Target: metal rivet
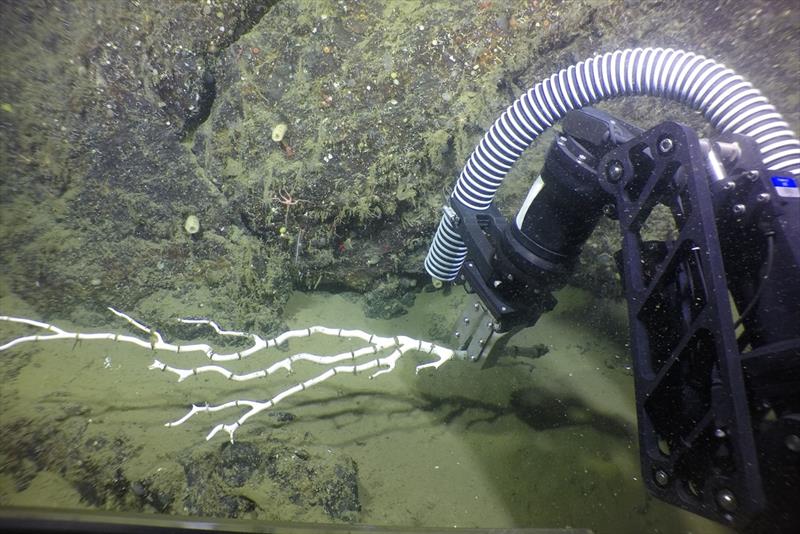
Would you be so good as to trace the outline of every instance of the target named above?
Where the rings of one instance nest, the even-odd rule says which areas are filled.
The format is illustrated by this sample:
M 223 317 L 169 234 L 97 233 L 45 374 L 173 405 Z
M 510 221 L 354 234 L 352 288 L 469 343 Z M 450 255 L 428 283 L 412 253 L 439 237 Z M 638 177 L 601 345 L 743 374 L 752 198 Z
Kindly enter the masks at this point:
M 663 470 L 660 469 L 654 472 L 654 479 L 657 484 L 662 487 L 666 486 L 669 481 L 669 475 Z
M 661 139 L 658 144 L 658 148 L 659 152 L 663 155 L 670 153 L 674 149 L 674 144 L 670 137 L 666 137 Z
M 746 211 L 746 206 L 743 204 L 735 204 L 732 208 L 733 213 L 737 215 L 741 215 L 745 213 Z
M 784 441 L 788 449 L 796 453 L 800 453 L 800 437 L 795 434 L 790 434 L 786 436 Z
M 769 193 L 764 192 L 757 195 L 756 200 L 761 203 L 765 203 L 769 201 L 771 197 Z

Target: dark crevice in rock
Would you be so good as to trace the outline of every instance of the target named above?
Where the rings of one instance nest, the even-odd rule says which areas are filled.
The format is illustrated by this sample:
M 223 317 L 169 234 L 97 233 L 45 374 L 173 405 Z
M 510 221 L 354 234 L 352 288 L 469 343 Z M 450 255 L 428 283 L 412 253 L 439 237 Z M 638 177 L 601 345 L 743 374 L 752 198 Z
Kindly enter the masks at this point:
M 198 82 L 199 89 L 197 93 L 197 102 L 193 106 L 193 111 L 185 120 L 182 132 L 184 138 L 189 136 L 201 125 L 207 120 L 211 112 L 212 107 L 216 98 L 216 82 L 214 74 L 210 70 L 206 70 Z

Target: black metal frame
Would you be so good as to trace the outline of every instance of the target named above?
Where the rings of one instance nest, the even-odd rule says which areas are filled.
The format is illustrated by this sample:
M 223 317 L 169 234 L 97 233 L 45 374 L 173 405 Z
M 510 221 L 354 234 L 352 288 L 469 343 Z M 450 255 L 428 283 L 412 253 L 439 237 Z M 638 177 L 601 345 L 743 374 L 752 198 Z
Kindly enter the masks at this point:
M 642 471 L 646 485 L 653 495 L 680 507 L 739 528 L 777 532 L 797 528 L 800 517 L 800 453 L 790 441 L 800 441 L 800 302 L 798 248 L 800 202 L 776 199 L 753 141 L 745 138 L 734 139 L 741 150 L 738 166 L 721 179 L 709 173 L 708 158 L 692 128 L 667 121 L 607 153 L 599 164 L 604 189 L 614 197 L 624 242 L 618 260 L 627 299 L 635 380 Z M 641 235 L 656 204 L 669 208 L 678 234 L 672 240 L 648 241 Z M 731 298 L 740 313 L 752 303 L 756 312 L 735 322 Z M 743 335 L 736 336 L 740 321 L 744 323 Z M 761 272 L 766 263 L 774 272 Z
M 631 347 L 634 363 L 642 471 L 649 490 L 664 501 L 718 520 L 734 523 L 737 516 L 751 517 L 765 509 L 765 499 L 734 324 L 728 296 L 728 285 L 703 154 L 695 131 L 675 123 L 664 123 L 606 155 L 600 168 L 621 164 L 624 172 L 615 184 L 606 180 L 607 190 L 614 195 L 623 238 L 620 264 L 629 313 Z M 655 206 L 660 203 L 669 207 L 680 233 L 674 243 L 646 242 L 640 233 Z

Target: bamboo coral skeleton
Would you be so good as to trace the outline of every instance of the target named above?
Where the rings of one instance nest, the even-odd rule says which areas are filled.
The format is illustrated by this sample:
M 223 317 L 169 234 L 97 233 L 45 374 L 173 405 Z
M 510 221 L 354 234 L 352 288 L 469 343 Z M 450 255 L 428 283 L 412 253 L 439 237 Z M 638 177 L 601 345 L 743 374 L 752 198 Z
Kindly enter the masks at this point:
M 70 332 L 51 324 L 20 317 L 0 316 L 0 321 L 29 325 L 51 333 L 22 336 L 0 345 L 0 353 L 22 343 L 62 340 L 91 341 L 102 340 L 132 344 L 144 349 L 167 351 L 177 353 L 203 353 L 210 361 L 223 362 L 243 359 L 265 350 L 281 345 L 290 339 L 307 337 L 317 334 L 343 338 L 357 338 L 368 344 L 361 348 L 328 356 L 300 353 L 289 356 L 257 371 L 241 374 L 234 373 L 220 365 L 208 365 L 191 368 L 173 367 L 155 359 L 148 368 L 152 370 L 168 371 L 177 375 L 180 382 L 191 376 L 207 373 L 219 373 L 229 380 L 242 381 L 268 377 L 280 369 L 291 372 L 294 362 L 307 361 L 326 366 L 326 371 L 293 386 L 264 401 L 239 399 L 215 405 L 195 405 L 180 419 L 166 423 L 167 428 L 180 425 L 199 413 L 212 413 L 232 408 L 244 407 L 248 410 L 234 422 L 217 424 L 205 438 L 210 441 L 221 429 L 228 433 L 232 442 L 236 430 L 250 418 L 265 410 L 269 409 L 288 397 L 343 373 L 355 374 L 376 368 L 370 379 L 392 371 L 401 357 L 408 351 L 418 351 L 436 356 L 435 360 L 418 365 L 415 372 L 428 368 L 436 369 L 457 355 L 457 351 L 429 342 L 404 336 L 382 337 L 359 330 L 314 326 L 304 329 L 287 331 L 271 339 L 265 339 L 258 335 L 244 332 L 224 330 L 214 321 L 203 319 L 179 319 L 180 323 L 209 326 L 219 335 L 252 339 L 252 344 L 246 349 L 228 353 L 216 352 L 209 344 L 191 344 L 183 345 L 168 343 L 159 332 L 141 323 L 124 313 L 109 307 L 111 312 L 148 335 L 148 340 L 128 334 Z M 391 350 L 388 356 L 374 358 L 358 363 L 359 359 Z

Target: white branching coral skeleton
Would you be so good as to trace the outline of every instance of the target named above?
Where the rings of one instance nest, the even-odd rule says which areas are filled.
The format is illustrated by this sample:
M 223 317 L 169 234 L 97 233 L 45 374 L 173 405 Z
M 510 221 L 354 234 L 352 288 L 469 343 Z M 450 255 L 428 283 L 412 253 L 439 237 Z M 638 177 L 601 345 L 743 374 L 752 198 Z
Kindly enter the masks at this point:
M 126 314 L 109 307 L 110 311 L 136 328 L 148 334 L 147 340 L 130 334 L 69 332 L 54 325 L 26 318 L 0 316 L 0 321 L 23 324 L 46 330 L 50 334 L 37 334 L 18 337 L 0 346 L 0 353 L 22 343 L 64 340 L 85 341 L 107 341 L 132 344 L 144 349 L 167 351 L 180 354 L 201 352 L 214 362 L 224 362 L 244 359 L 262 351 L 282 345 L 290 339 L 307 337 L 317 334 L 342 338 L 355 338 L 367 343 L 364 347 L 328 356 L 303 353 L 291 355 L 259 370 L 239 375 L 219 365 L 208 365 L 191 368 L 173 367 L 155 359 L 148 369 L 166 371 L 178 375 L 178 383 L 191 376 L 206 373 L 219 373 L 229 380 L 244 381 L 268 377 L 280 369 L 291 372 L 294 362 L 307 361 L 327 367 L 325 371 L 278 393 L 269 399 L 260 401 L 239 399 L 215 405 L 195 405 L 180 419 L 166 423 L 167 427 L 180 425 L 199 413 L 212 413 L 232 408 L 247 408 L 244 414 L 232 423 L 219 423 L 205 436 L 208 441 L 223 429 L 233 441 L 235 431 L 250 418 L 265 410 L 270 409 L 288 397 L 319 384 L 339 374 L 352 374 L 377 369 L 369 378 L 393 371 L 400 357 L 410 351 L 417 351 L 435 356 L 435 360 L 418 365 L 415 372 L 428 368 L 436 369 L 457 355 L 457 351 L 429 342 L 404 336 L 384 337 L 353 329 L 344 329 L 315 326 L 299 330 L 289 330 L 269 340 L 255 334 L 221 329 L 217 323 L 204 319 L 179 319 L 180 323 L 209 326 L 219 335 L 250 339 L 253 343 L 246 349 L 228 353 L 217 352 L 208 344 L 179 345 L 166 342 L 158 331 L 144 325 Z M 388 352 L 387 356 L 376 356 Z

